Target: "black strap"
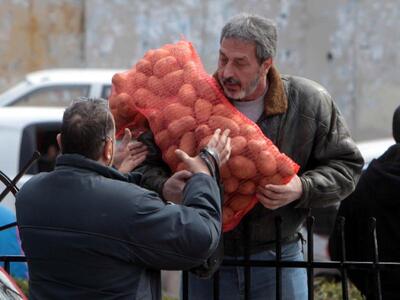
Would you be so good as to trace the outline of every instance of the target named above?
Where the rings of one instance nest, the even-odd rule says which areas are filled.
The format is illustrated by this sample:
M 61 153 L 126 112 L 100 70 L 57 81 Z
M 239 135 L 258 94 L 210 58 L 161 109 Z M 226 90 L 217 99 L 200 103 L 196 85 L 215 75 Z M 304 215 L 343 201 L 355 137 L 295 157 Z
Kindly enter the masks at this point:
M 220 176 L 219 165 L 217 159 L 214 155 L 215 154 L 211 152 L 206 148 L 205 148 L 200 151 L 199 156 L 203 159 L 207 166 L 211 174 L 211 176 L 215 178 L 218 184 L 220 184 Z

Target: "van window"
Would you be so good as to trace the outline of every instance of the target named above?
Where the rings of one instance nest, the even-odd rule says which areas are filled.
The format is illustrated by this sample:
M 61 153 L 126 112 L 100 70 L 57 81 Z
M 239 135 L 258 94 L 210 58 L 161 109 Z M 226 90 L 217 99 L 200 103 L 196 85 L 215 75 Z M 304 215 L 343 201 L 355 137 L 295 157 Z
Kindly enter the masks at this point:
M 41 156 L 28 170 L 25 174 L 36 174 L 40 172 L 47 172 L 53 170 L 54 168 L 56 158 L 59 153 L 59 149 L 57 144 L 56 137 L 61 129 L 61 122 L 51 122 L 47 123 L 40 123 L 27 126 L 24 130 L 22 135 L 19 172 L 26 165 L 33 155 L 34 151 L 38 150 L 41 154 Z
M 59 86 L 53 86 L 43 87 L 35 90 L 15 100 L 10 106 L 45 106 L 66 107 L 70 104 L 72 99 L 84 96 L 87 97 L 89 94 L 90 85 L 61 85 Z
M 107 86 L 103 86 L 101 94 L 101 98 L 109 100 L 108 99 L 111 93 L 111 85 L 105 85 Z

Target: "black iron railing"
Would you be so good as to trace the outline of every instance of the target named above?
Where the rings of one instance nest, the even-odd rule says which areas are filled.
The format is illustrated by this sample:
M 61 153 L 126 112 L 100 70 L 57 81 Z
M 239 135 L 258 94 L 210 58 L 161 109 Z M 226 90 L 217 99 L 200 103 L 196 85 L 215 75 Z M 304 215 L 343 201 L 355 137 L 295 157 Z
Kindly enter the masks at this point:
M 346 300 L 349 299 L 349 287 L 347 270 L 361 270 L 372 271 L 374 274 L 373 288 L 374 292 L 374 298 L 381 300 L 382 296 L 380 277 L 380 271 L 391 271 L 400 270 L 400 263 L 396 262 L 380 262 L 378 256 L 378 246 L 376 232 L 376 221 L 374 217 L 370 219 L 370 230 L 373 241 L 373 257 L 371 261 L 362 262 L 358 261 L 346 261 L 344 231 L 345 221 L 343 217 L 339 217 L 337 226 L 339 226 L 341 245 L 341 261 L 314 261 L 313 233 L 314 217 L 312 216 L 307 217 L 306 225 L 307 225 L 307 261 L 282 261 L 281 258 L 281 219 L 278 215 L 275 220 L 277 241 L 275 246 L 276 254 L 276 260 L 271 261 L 255 260 L 251 260 L 245 255 L 243 260 L 224 260 L 222 265 L 227 266 L 241 266 L 245 268 L 245 288 L 244 293 L 245 299 L 251 299 L 250 288 L 251 279 L 250 276 L 250 268 L 268 267 L 272 267 L 276 268 L 276 299 L 282 299 L 282 268 L 303 268 L 307 270 L 308 299 L 314 299 L 314 269 L 320 268 L 323 269 L 338 269 L 341 275 L 342 299 Z M 183 274 L 182 294 L 184 300 L 189 300 L 189 278 L 188 273 L 186 270 Z M 220 273 L 216 272 L 213 277 L 214 283 L 213 299 L 216 300 L 220 298 L 218 285 Z
M 313 283 L 314 275 L 314 269 L 337 269 L 341 275 L 342 299 L 349 300 L 348 270 L 355 270 L 353 269 L 372 271 L 374 275 L 373 287 L 375 299 L 382 299 L 380 272 L 384 270 L 389 271 L 400 270 L 400 263 L 394 262 L 379 262 L 377 237 L 376 232 L 376 220 L 371 217 L 369 229 L 373 243 L 373 256 L 370 261 L 361 262 L 359 261 L 347 261 L 346 258 L 344 231 L 345 219 L 339 216 L 337 225 L 340 233 L 341 249 L 341 257 L 340 261 L 314 261 L 314 245 L 313 236 L 314 216 L 308 216 L 306 221 L 307 237 L 307 260 L 303 261 L 283 261 L 281 258 L 282 241 L 281 230 L 282 220 L 278 215 L 275 219 L 276 237 L 277 237 L 275 245 L 276 255 L 276 259 L 272 261 L 260 260 L 250 260 L 249 251 L 245 251 L 244 260 L 231 260 L 225 259 L 222 264 L 225 266 L 239 266 L 244 267 L 245 281 L 245 299 L 251 299 L 251 268 L 271 267 L 276 268 L 276 299 L 280 300 L 282 297 L 282 268 L 304 268 L 307 272 L 308 296 L 309 300 L 314 299 L 314 287 Z M 16 183 L 35 160 L 40 156 L 36 152 L 33 157 L 18 175 L 11 181 L 4 173 L 0 172 L 0 181 L 4 183 L 6 187 L 4 191 L 0 194 L 0 202 L 10 191 L 15 195 L 18 191 Z M 0 262 L 4 262 L 4 268 L 9 274 L 11 262 L 26 262 L 25 256 L 8 255 L 4 255 L 0 257 Z M 189 300 L 189 279 L 188 272 L 184 270 L 182 278 L 182 295 L 184 300 Z M 217 271 L 213 276 L 213 289 L 214 300 L 220 299 L 219 278 L 219 272 Z M 16 226 L 15 222 L 0 227 L 0 231 Z

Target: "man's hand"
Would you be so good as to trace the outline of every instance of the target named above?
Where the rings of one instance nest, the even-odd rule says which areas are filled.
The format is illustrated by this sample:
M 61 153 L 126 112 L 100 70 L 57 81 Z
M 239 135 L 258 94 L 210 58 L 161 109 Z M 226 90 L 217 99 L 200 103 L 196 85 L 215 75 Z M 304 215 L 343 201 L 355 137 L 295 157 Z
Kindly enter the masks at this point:
M 118 169 L 121 173 L 126 173 L 130 172 L 134 169 L 144 161 L 148 153 L 147 147 L 143 144 L 142 143 L 137 141 L 133 141 L 128 144 L 128 154 L 122 162 Z
M 130 130 L 126 127 L 123 138 L 121 142 L 117 147 L 114 157 L 114 165 L 120 172 L 125 173 L 132 171 L 136 167 L 145 160 L 147 153 L 148 155 L 147 147 L 143 143 L 136 141 L 132 141 L 132 136 Z
M 290 182 L 285 185 L 278 185 L 268 184 L 265 186 L 260 186 L 257 188 L 257 192 L 256 196 L 262 205 L 267 208 L 273 210 L 277 209 L 290 203 L 300 198 L 303 192 L 302 185 L 299 176 L 295 175 Z
M 183 198 L 183 190 L 187 180 L 192 176 L 192 173 L 186 170 L 182 170 L 175 173 L 165 182 L 163 189 L 163 197 L 166 201 L 170 201 L 174 203 L 179 204 L 182 202 Z
M 177 203 L 181 203 L 183 196 L 183 190 L 187 180 L 195 173 L 204 173 L 210 175 L 209 170 L 203 159 L 198 156 L 191 157 L 183 151 L 178 149 L 175 152 L 179 159 L 184 162 L 186 167 L 189 171 L 184 170 L 177 172 L 164 183 L 162 195 L 165 200 Z M 221 135 L 221 130 L 217 129 L 215 132 L 208 145 L 219 157 L 221 164 L 225 162 L 229 159 L 231 151 L 231 142 L 228 136 L 230 131 L 226 129 Z
M 226 129 L 221 135 L 221 129 L 217 129 L 214 133 L 207 146 L 207 148 L 211 150 L 218 156 L 218 160 L 221 164 L 215 167 L 218 167 L 229 159 L 231 151 L 231 140 L 229 137 L 230 130 Z M 178 148 L 175 152 L 178 157 L 192 173 L 204 173 L 210 176 L 210 172 L 205 162 L 198 155 L 195 157 L 191 157 Z

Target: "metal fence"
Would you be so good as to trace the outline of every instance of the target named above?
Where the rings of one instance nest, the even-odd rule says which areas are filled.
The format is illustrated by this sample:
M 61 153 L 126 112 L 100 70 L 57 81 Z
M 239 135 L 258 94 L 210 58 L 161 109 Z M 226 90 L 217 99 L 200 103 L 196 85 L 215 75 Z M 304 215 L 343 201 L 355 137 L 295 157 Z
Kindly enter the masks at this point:
M 389 271 L 400 270 L 400 263 L 394 262 L 380 262 L 379 260 L 375 218 L 371 218 L 369 228 L 371 239 L 373 246 L 373 256 L 370 261 L 347 261 L 346 258 L 344 231 L 345 219 L 339 216 L 337 225 L 339 230 L 340 236 L 341 257 L 340 261 L 314 261 L 314 244 L 313 240 L 314 222 L 314 216 L 308 216 L 306 221 L 307 237 L 307 259 L 304 261 L 284 261 L 281 259 L 282 239 L 281 232 L 282 218 L 278 216 L 275 218 L 276 238 L 275 248 L 276 254 L 276 260 L 271 261 L 259 260 L 251 260 L 249 257 L 249 251 L 245 251 L 245 255 L 243 260 L 223 260 L 222 266 L 239 266 L 244 268 L 245 282 L 245 299 L 251 299 L 251 268 L 274 267 L 276 274 L 276 299 L 282 299 L 282 268 L 304 268 L 307 272 L 308 299 L 314 299 L 314 269 L 337 269 L 340 273 L 342 293 L 342 299 L 349 300 L 349 287 L 348 270 L 365 270 L 373 273 L 373 293 L 375 299 L 382 299 L 380 271 Z M 15 195 L 18 191 L 16 183 L 23 174 L 38 157 L 36 153 L 29 162 L 13 180 L 10 180 L 4 173 L 0 171 L 0 180 L 6 187 L 4 191 L 0 194 L 0 201 L 10 192 Z M 0 262 L 4 262 L 4 268 L 9 274 L 11 262 L 26 262 L 25 256 L 8 255 L 4 255 L 0 257 Z M 182 278 L 182 296 L 184 300 L 189 299 L 189 279 L 188 272 L 184 270 Z M 213 290 L 214 300 L 220 299 L 219 278 L 218 270 L 213 276 Z M 0 227 L 0 231 L 16 226 L 16 222 Z

